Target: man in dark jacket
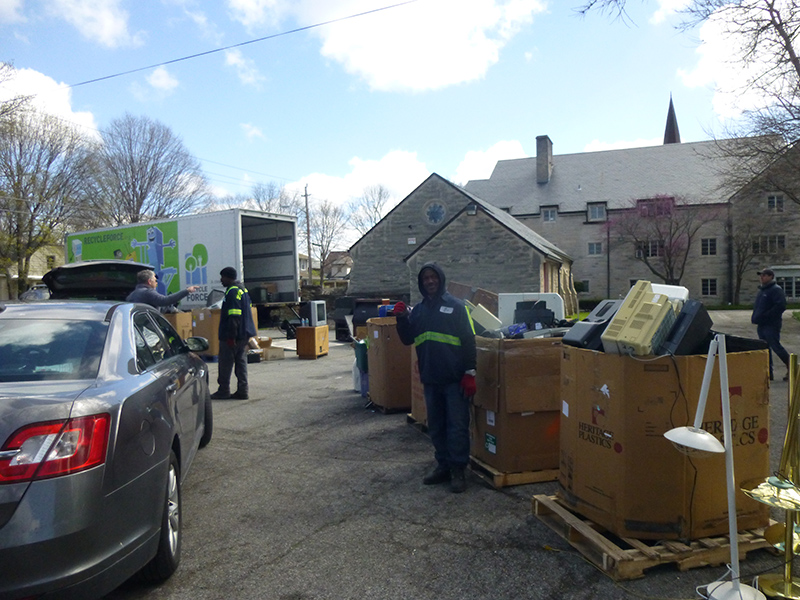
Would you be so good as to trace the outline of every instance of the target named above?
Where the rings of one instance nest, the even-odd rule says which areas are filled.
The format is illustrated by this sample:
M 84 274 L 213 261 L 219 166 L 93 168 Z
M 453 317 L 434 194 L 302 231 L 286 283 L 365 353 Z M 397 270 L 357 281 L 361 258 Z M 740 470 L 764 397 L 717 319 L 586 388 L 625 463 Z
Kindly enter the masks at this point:
M 420 379 L 424 386 L 429 434 L 434 446 L 437 465 L 422 481 L 427 485 L 450 481 L 451 491 L 459 493 L 465 490 L 465 469 L 468 464 L 470 444 L 469 431 L 471 398 L 475 393 L 476 348 L 474 327 L 465 303 L 446 292 L 445 274 L 436 263 L 426 263 L 418 273 L 418 284 L 423 300 L 410 311 L 401 301 L 396 304 L 394 310 L 399 338 L 406 345 L 415 345 L 419 363 Z
M 782 315 L 786 308 L 786 299 L 783 289 L 774 281 L 774 272 L 767 268 L 758 272 L 761 281 L 751 317 L 751 322 L 757 325 L 757 332 L 758 338 L 767 342 L 770 348 L 769 361 L 770 380 L 774 379 L 772 351 L 776 354 L 787 367 L 787 373 L 783 380 L 788 380 L 789 354 L 780 342 L 780 336 L 782 324 Z
M 127 296 L 126 301 L 147 304 L 157 308 L 163 308 L 177 304 L 179 301 L 197 290 L 197 286 L 189 286 L 184 290 L 168 295 L 162 295 L 156 289 L 158 282 L 157 276 L 153 270 L 147 269 L 137 272 L 137 287 Z
M 210 396 L 214 399 L 247 399 L 249 392 L 246 351 L 249 339 L 257 334 L 256 328 L 252 317 L 250 297 L 243 285 L 236 280 L 238 272 L 232 267 L 224 267 L 220 273 L 220 280 L 226 290 L 221 309 L 219 332 L 218 391 Z M 237 390 L 231 395 L 230 386 L 232 371 L 237 379 Z

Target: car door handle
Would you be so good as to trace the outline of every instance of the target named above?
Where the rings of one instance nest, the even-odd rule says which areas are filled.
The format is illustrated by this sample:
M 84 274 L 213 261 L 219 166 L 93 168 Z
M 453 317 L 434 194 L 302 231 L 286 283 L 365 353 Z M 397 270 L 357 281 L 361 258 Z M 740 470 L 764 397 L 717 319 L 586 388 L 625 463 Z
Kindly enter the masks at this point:
M 177 392 L 178 388 L 178 383 L 176 382 L 172 382 L 171 384 L 167 385 L 166 390 L 169 394 L 174 394 Z

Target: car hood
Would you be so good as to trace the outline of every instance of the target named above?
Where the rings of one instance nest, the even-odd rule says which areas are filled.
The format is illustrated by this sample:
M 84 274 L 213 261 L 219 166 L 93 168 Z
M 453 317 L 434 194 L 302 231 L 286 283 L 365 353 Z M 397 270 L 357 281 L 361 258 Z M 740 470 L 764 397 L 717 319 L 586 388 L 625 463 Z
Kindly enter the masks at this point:
M 121 260 L 98 260 L 72 263 L 57 267 L 48 272 L 42 277 L 42 281 L 46 284 L 50 291 L 52 299 L 79 299 L 124 300 L 133 291 L 137 284 L 137 272 L 146 269 L 152 269 L 151 265 L 137 262 Z

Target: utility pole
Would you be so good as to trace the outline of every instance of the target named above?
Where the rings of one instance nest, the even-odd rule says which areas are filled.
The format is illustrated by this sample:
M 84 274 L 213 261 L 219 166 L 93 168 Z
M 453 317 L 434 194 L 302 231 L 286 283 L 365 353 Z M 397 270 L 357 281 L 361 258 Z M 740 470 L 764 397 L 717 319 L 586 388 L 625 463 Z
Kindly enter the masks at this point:
M 310 217 L 308 200 L 309 196 L 307 190 L 308 186 L 306 183 L 304 196 L 305 200 L 306 226 L 307 242 L 308 270 L 308 282 L 310 286 L 312 282 L 312 258 L 311 251 L 310 228 Z

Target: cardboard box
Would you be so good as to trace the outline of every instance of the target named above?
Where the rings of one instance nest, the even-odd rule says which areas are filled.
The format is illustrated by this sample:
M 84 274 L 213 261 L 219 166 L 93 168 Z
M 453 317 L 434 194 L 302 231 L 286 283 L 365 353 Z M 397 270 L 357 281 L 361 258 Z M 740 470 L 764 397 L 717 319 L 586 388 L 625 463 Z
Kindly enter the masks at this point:
M 219 354 L 219 339 L 218 335 L 221 311 L 220 309 L 201 308 L 192 310 L 193 335 L 206 338 L 209 344 L 209 350 L 204 354 L 214 356 Z M 256 307 L 251 307 L 253 322 L 258 330 L 257 312 Z
M 561 394 L 562 398 L 559 479 L 559 494 L 567 506 L 618 536 L 646 539 L 692 539 L 725 534 L 728 530 L 724 453 L 703 458 L 682 455 L 663 435 L 668 429 L 693 423 L 706 363 L 706 355 L 663 357 L 646 360 L 563 346 Z M 738 488 L 743 481 L 769 476 L 769 391 L 767 350 L 727 354 L 731 399 L 738 526 L 740 530 L 769 525 L 769 507 L 746 497 Z M 719 373 L 715 367 L 702 427 L 722 439 L 722 424 Z
M 535 411 L 560 411 L 560 377 L 562 346 L 560 338 L 496 339 L 476 336 L 477 361 L 476 392 L 473 402 L 476 406 L 497 412 L 516 413 Z
M 515 340 L 486 338 L 478 336 L 476 340 L 477 358 L 476 394 L 473 400 L 474 412 L 471 441 L 471 455 L 501 472 L 511 473 L 557 469 L 559 462 L 560 399 L 559 394 L 562 346 L 559 338 L 539 338 Z
M 378 317 L 367 320 L 369 379 L 369 397 L 374 404 L 385 409 L 396 410 L 409 410 L 411 406 L 411 361 L 413 346 L 405 346 L 400 340 L 396 330 L 396 317 Z
M 272 346 L 272 338 L 267 336 L 257 336 L 257 340 L 260 348 L 268 348 Z
M 327 355 L 329 350 L 329 329 L 327 325 L 313 327 L 300 327 L 296 328 L 296 352 L 300 359 L 315 359 L 321 356 Z
M 163 315 L 178 333 L 182 339 L 186 340 L 193 335 L 193 327 L 192 323 L 193 319 L 191 312 L 178 312 L 176 313 L 164 313 Z
M 418 358 L 416 352 L 412 346 L 411 357 L 412 362 L 411 379 L 411 416 L 416 423 L 427 427 L 427 411 L 424 393 L 424 387 L 420 379 Z
M 283 360 L 285 357 L 285 353 L 284 348 L 278 347 L 269 347 L 267 348 L 263 348 L 263 360 L 266 361 Z

